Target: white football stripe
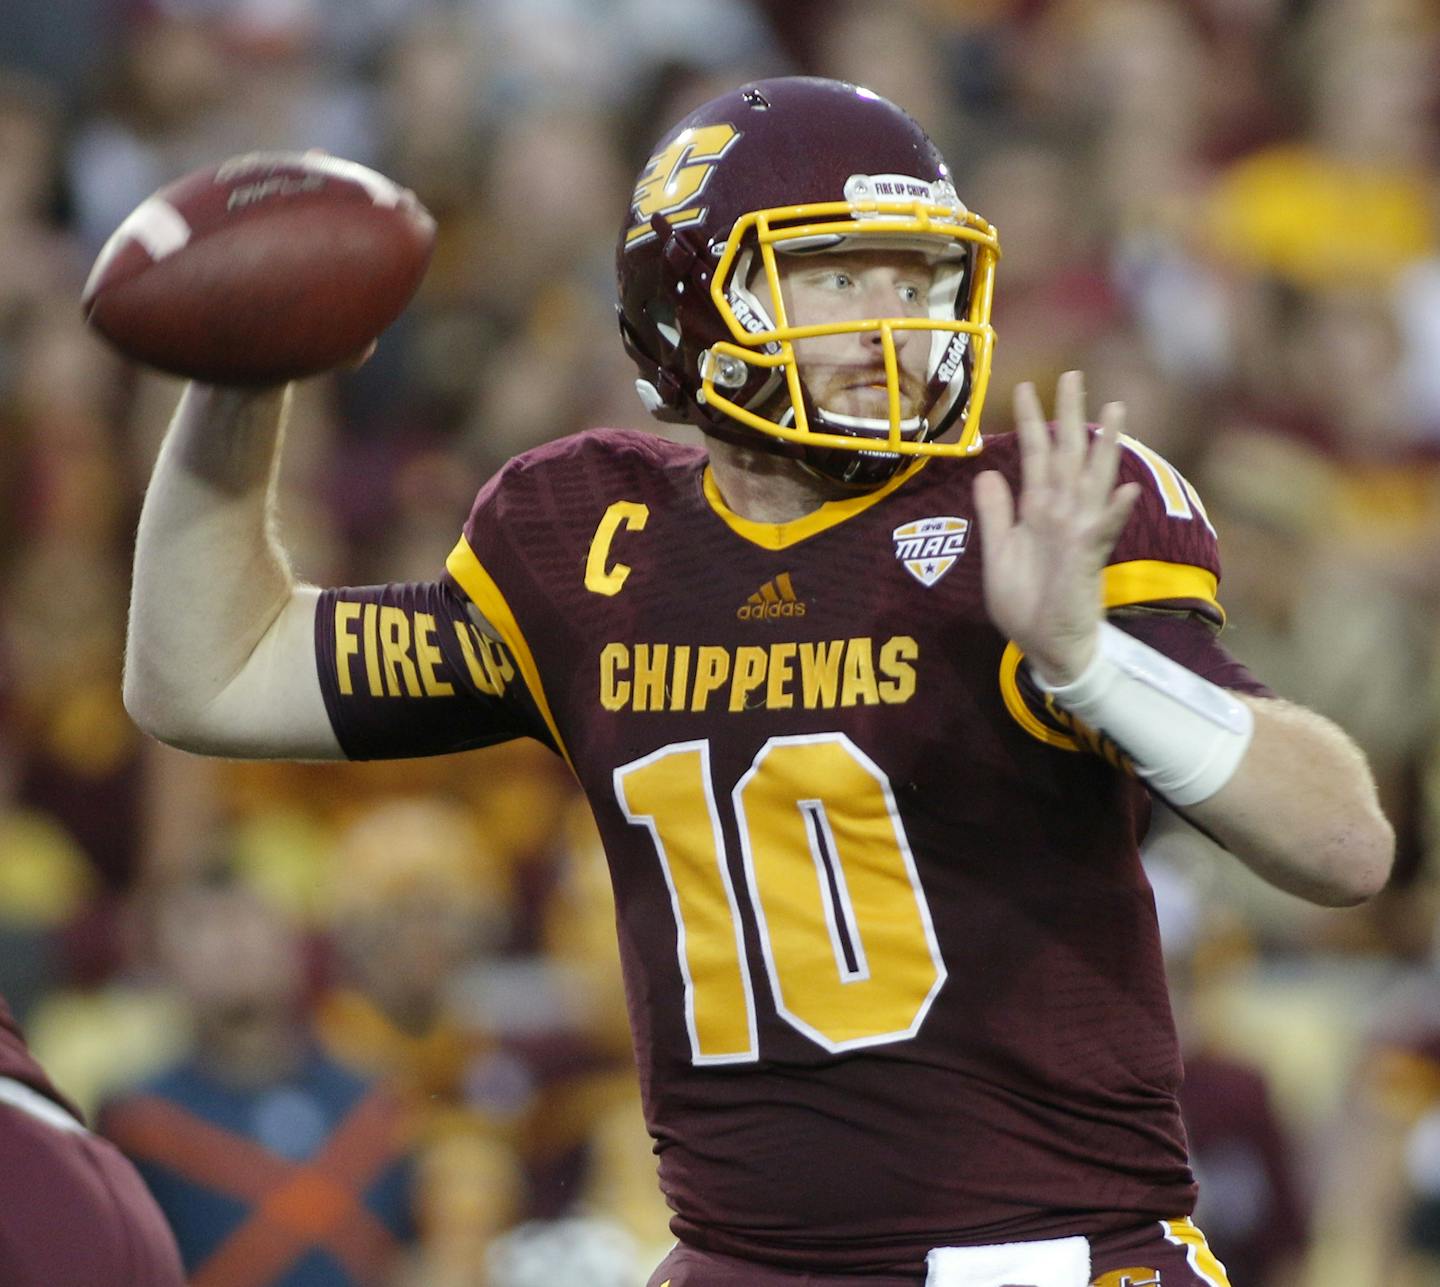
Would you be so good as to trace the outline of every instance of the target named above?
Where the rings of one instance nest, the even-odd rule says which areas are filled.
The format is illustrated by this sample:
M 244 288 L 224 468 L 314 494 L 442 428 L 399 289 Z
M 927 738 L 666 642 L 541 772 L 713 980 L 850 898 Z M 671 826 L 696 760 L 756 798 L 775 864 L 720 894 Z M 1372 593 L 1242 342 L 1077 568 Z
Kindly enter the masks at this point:
M 158 261 L 186 246 L 191 236 L 191 228 L 182 215 L 166 201 L 152 196 L 137 207 L 118 229 L 115 241 L 128 236 L 139 242 L 154 261 Z
M 310 171 L 353 183 L 366 191 L 377 206 L 394 207 L 398 205 L 405 190 L 383 175 L 363 165 L 314 149 L 306 152 L 260 152 L 245 154 L 232 158 L 218 167 L 214 180 L 219 183 L 230 183 L 254 170 L 257 182 L 268 172 L 287 167 Z
M 303 164 L 308 168 L 341 179 L 348 180 L 363 188 L 369 193 L 374 204 L 389 207 L 397 206 L 403 189 L 375 170 L 355 162 L 320 153 L 308 153 L 303 158 Z

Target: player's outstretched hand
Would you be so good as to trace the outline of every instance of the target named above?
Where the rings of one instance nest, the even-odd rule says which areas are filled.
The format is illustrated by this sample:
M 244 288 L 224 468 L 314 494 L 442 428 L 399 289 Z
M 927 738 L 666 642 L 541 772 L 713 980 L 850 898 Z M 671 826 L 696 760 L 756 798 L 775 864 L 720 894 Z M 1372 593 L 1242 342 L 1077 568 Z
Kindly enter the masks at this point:
M 1104 405 L 1097 435 L 1085 423 L 1083 375 L 1075 370 L 1060 376 L 1056 398 L 1056 422 L 1052 434 L 1033 383 L 1020 384 L 1015 391 L 1015 417 L 1022 460 L 1018 506 L 1004 477 L 990 470 L 976 479 L 975 501 L 981 536 L 986 606 L 995 627 L 1019 645 L 1040 677 L 1056 687 L 1077 678 L 1093 656 L 1103 612 L 1101 578 L 1103 568 L 1139 494 L 1138 483 L 1116 484 L 1124 408 L 1119 402 Z

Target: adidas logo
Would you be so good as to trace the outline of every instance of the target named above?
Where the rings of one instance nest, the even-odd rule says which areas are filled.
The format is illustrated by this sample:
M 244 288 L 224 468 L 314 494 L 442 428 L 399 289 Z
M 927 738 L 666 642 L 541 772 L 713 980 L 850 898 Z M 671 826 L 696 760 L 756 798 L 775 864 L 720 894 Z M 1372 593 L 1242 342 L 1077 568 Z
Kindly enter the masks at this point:
M 806 611 L 806 604 L 798 600 L 793 587 L 790 574 L 786 572 L 763 584 L 737 611 L 736 616 L 741 620 L 772 620 L 784 617 L 803 617 Z

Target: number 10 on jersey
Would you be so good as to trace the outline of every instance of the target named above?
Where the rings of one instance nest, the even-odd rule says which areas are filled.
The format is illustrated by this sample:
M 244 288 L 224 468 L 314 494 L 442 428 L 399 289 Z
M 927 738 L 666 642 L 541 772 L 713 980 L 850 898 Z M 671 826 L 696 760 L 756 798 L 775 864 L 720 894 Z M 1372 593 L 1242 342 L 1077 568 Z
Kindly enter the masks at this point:
M 745 874 L 745 892 L 755 918 L 765 967 L 780 1018 L 828 1051 L 835 1052 L 913 1038 L 946 977 L 929 909 L 888 778 L 842 733 L 770 738 L 729 793 Z M 736 892 L 730 874 L 707 741 L 673 743 L 613 771 L 616 797 L 627 820 L 649 831 L 663 870 L 676 920 L 678 962 L 685 985 L 686 1023 L 695 1064 L 751 1062 L 759 1058 L 753 986 Z

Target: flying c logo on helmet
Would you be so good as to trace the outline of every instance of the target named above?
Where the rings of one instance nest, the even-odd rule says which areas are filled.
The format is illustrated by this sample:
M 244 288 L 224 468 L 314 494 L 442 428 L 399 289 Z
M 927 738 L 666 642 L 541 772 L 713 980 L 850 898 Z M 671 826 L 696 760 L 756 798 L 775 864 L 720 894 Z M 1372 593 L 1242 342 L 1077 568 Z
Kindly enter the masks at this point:
M 626 234 L 627 249 L 643 243 L 655 235 L 650 222 L 655 214 L 666 214 L 672 226 L 681 227 L 701 221 L 708 211 L 692 204 L 700 195 L 716 169 L 716 164 L 742 135 L 732 124 L 720 123 L 685 130 L 651 157 L 634 191 L 632 206 L 635 222 Z

